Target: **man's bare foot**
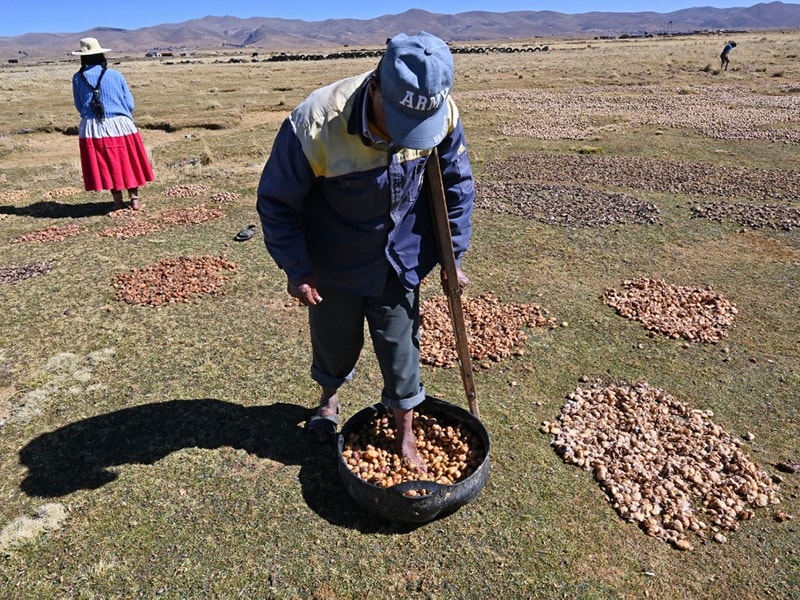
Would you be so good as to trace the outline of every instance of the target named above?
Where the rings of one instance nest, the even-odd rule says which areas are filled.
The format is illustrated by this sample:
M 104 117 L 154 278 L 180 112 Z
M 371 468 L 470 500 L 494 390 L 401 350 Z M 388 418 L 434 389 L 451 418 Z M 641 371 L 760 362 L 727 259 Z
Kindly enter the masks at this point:
M 395 438 L 395 443 L 396 451 L 408 465 L 420 472 L 427 472 L 427 466 L 417 447 L 417 441 L 413 429 L 413 409 L 409 410 L 404 410 L 396 409 L 394 413 L 397 430 Z

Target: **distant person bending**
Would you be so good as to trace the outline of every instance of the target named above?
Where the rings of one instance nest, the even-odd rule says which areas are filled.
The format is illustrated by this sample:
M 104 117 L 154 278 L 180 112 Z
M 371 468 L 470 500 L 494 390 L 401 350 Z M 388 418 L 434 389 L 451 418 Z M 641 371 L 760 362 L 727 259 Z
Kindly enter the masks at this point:
M 737 46 L 736 42 L 732 41 L 729 41 L 724 48 L 720 56 L 721 64 L 721 69 L 727 71 L 730 60 L 729 55 L 733 48 Z
M 81 57 L 81 68 L 72 78 L 73 102 L 81 116 L 79 139 L 81 163 L 85 190 L 90 191 L 111 190 L 115 210 L 124 208 L 122 190 L 127 190 L 131 208 L 140 209 L 139 187 L 154 179 L 154 174 L 140 135 L 133 122 L 132 115 L 134 100 L 124 77 L 118 71 L 108 68 L 104 53 L 111 50 L 102 48 L 96 38 L 82 38 L 80 42 L 80 50 L 71 53 Z

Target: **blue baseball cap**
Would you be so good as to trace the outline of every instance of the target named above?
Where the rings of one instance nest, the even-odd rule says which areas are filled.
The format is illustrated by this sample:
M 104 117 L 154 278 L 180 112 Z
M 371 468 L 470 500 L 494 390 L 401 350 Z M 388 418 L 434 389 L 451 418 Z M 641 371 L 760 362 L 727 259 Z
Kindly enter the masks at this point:
M 399 34 L 391 38 L 379 66 L 380 89 L 383 97 L 386 124 L 392 143 L 411 149 L 428 149 L 437 146 L 448 133 L 448 98 L 453 85 L 454 65 L 447 43 L 433 35 L 423 31 L 415 35 Z

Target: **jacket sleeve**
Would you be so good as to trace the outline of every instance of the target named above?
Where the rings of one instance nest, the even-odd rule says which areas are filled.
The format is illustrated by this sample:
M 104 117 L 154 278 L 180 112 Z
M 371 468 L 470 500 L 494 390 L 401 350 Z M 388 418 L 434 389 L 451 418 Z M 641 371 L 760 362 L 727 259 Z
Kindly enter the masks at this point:
M 257 192 L 257 209 L 261 223 L 266 247 L 278 267 L 285 271 L 290 280 L 298 280 L 312 273 L 308 258 L 306 243 L 302 222 L 302 216 L 304 201 L 312 186 L 313 174 L 290 120 L 286 119 L 275 138 L 270 155 L 263 170 Z
M 472 216 L 475 191 L 472 171 L 466 148 L 466 141 L 460 119 L 451 133 L 438 146 L 440 164 L 456 263 L 460 263 L 462 257 L 469 245 L 472 231 Z

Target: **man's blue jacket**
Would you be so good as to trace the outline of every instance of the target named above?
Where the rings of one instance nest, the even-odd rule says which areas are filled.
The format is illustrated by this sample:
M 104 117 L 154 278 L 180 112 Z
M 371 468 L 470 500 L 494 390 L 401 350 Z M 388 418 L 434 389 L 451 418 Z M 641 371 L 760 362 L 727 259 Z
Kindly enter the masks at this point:
M 426 162 L 432 151 L 381 147 L 371 142 L 363 127 L 368 84 L 371 72 L 320 88 L 307 97 L 282 124 L 262 173 L 258 189 L 257 207 L 268 252 L 290 279 L 296 281 L 313 274 L 319 287 L 362 296 L 377 296 L 382 292 L 391 267 L 408 289 L 414 289 L 440 260 L 429 199 L 423 183 Z M 449 133 L 438 147 L 454 249 L 457 263 L 469 245 L 474 195 L 472 172 L 466 151 L 466 141 L 453 98 L 449 98 Z

